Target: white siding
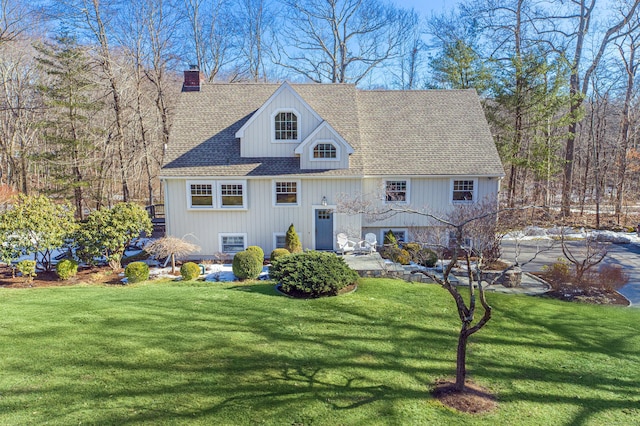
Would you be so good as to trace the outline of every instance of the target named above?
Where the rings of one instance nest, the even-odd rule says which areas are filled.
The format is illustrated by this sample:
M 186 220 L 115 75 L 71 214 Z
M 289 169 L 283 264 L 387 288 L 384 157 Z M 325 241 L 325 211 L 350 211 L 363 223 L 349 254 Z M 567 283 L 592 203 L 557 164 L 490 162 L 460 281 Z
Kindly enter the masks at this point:
M 325 127 L 316 134 L 314 136 L 304 147 L 304 151 L 300 160 L 301 169 L 313 169 L 317 170 L 328 169 L 345 169 L 349 168 L 349 155 L 347 151 L 347 147 L 337 140 L 335 136 L 329 128 Z M 316 142 L 323 143 L 332 143 L 337 149 L 337 160 L 320 160 L 316 159 L 312 160 L 312 155 Z
M 244 131 L 244 136 L 241 141 L 241 157 L 290 157 L 295 156 L 293 152 L 298 143 L 284 143 L 282 142 L 272 143 L 273 135 L 273 129 L 272 116 L 279 110 L 296 110 L 298 113 L 298 137 L 300 142 L 304 140 L 321 123 L 298 97 L 297 98 L 291 90 L 282 90 L 272 101 L 253 121 Z
M 166 184 L 165 200 L 167 212 L 167 235 L 188 239 L 201 247 L 201 251 L 192 257 L 205 258 L 220 252 L 218 233 L 247 233 L 247 245 L 257 245 L 263 248 L 267 256 L 273 249 L 275 232 L 285 232 L 293 222 L 305 249 L 314 249 L 314 217 L 313 206 L 320 206 L 323 196 L 327 199 L 328 208 L 335 204 L 338 196 L 343 193 L 358 194 L 362 192 L 360 179 L 300 179 L 299 199 L 300 205 L 291 207 L 273 206 L 273 179 L 247 179 L 247 211 L 197 211 L 187 209 L 186 179 L 167 179 Z M 334 233 L 360 230 L 361 225 L 360 215 L 350 216 L 338 213 L 334 217 Z

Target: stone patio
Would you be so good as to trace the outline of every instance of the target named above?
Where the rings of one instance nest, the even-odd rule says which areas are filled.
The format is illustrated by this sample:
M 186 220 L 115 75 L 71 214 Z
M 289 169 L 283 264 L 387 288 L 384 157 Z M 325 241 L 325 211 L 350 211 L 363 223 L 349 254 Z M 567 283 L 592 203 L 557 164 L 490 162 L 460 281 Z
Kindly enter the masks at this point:
M 402 265 L 390 262 L 382 258 L 379 253 L 375 252 L 371 254 L 348 254 L 341 256 L 350 268 L 354 270 L 362 277 L 381 277 L 396 278 L 411 282 L 434 283 L 432 279 L 421 273 L 410 273 L 416 269 L 409 265 Z M 498 284 L 486 287 L 485 290 L 511 294 L 517 294 L 538 295 L 546 292 L 551 288 L 548 284 L 542 280 L 534 276 L 523 272 L 521 284 L 517 287 L 508 287 Z M 455 285 L 466 285 L 466 280 L 459 281 L 459 278 L 452 274 L 449 280 Z M 434 272 L 434 273 L 442 277 L 442 273 Z

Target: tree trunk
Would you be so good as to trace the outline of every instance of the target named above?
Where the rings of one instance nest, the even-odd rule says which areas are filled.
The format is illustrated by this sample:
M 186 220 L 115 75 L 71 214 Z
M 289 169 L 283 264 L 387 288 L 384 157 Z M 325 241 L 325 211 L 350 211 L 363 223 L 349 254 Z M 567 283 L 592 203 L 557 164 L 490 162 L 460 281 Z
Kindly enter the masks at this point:
M 466 353 L 468 338 L 468 329 L 469 325 L 467 323 L 463 323 L 463 325 L 459 335 L 457 350 L 456 373 L 455 389 L 458 391 L 462 391 L 465 387 L 466 377 Z

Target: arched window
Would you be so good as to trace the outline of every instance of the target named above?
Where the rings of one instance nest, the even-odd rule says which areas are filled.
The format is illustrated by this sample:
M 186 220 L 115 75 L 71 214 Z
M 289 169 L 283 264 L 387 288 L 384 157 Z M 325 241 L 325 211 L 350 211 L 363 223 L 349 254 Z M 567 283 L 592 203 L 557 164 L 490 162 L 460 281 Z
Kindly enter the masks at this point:
M 337 152 L 336 148 L 333 144 L 329 143 L 319 143 L 314 147 L 313 152 L 313 159 L 326 159 L 330 158 L 333 159 L 337 158 Z
M 281 112 L 275 115 L 275 140 L 298 140 L 298 118 L 295 113 L 291 112 Z

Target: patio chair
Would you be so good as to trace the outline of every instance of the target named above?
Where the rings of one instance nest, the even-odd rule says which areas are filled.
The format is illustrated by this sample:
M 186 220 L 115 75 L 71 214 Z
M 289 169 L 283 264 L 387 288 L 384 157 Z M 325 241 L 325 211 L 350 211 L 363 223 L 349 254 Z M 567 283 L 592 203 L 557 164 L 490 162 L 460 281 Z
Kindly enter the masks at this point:
M 344 255 L 348 252 L 354 252 L 359 244 L 349 239 L 346 234 L 340 233 L 336 235 L 337 241 L 338 250 Z
M 368 233 L 365 235 L 365 239 L 362 243 L 362 251 L 368 254 L 372 254 L 376 251 L 377 243 L 377 239 L 375 234 L 373 233 Z

